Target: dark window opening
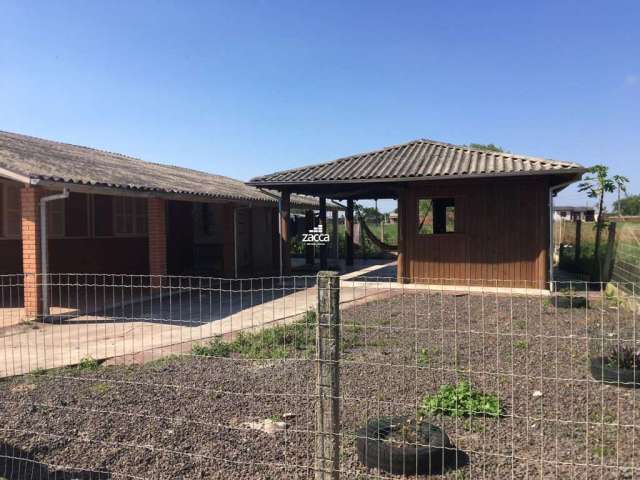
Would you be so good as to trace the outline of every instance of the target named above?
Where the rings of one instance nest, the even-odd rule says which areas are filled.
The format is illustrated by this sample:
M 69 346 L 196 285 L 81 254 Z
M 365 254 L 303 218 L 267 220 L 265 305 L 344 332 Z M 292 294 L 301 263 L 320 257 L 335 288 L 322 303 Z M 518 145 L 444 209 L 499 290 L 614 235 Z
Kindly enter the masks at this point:
M 455 222 L 455 199 L 451 198 L 436 198 L 434 199 L 419 199 L 417 205 L 418 219 L 418 234 L 422 235 L 452 233 L 456 231 Z

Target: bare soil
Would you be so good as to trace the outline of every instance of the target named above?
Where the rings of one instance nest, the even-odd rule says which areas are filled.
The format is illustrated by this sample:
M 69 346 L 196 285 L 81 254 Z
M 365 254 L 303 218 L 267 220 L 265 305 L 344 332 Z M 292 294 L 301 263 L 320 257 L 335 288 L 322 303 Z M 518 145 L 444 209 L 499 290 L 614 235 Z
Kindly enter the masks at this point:
M 342 451 L 340 455 L 343 478 L 402 478 L 362 467 L 357 460 L 354 432 L 372 418 L 394 415 L 415 415 L 424 394 L 436 392 L 441 384 L 469 380 L 477 389 L 498 395 L 506 412 L 502 418 L 429 418 L 444 429 L 456 447 L 468 455 L 469 465 L 444 473 L 442 478 L 460 479 L 543 478 L 634 478 L 638 477 L 639 406 L 637 390 L 598 383 L 589 376 L 588 357 L 603 355 L 620 339 L 634 345 L 637 316 L 612 301 L 595 302 L 590 308 L 560 309 L 541 298 L 459 295 L 419 292 L 398 294 L 344 311 L 341 374 Z M 66 369 L 17 377 L 0 382 L 0 477 L 14 479 L 73 478 L 252 479 L 312 479 L 314 452 L 314 353 L 301 351 L 283 360 L 253 360 L 236 357 L 218 358 L 171 357 L 143 365 L 101 367 L 93 371 Z M 271 434 L 246 427 L 247 422 L 284 418 L 289 426 L 285 431 Z

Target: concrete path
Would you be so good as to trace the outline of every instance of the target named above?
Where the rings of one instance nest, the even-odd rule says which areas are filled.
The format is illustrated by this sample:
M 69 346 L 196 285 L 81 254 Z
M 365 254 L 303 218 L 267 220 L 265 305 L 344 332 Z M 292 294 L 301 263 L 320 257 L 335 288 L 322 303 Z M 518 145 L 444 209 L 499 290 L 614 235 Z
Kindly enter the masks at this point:
M 195 291 L 183 292 L 113 309 L 104 313 L 67 318 L 63 324 L 35 323 L 21 323 L 4 326 L 0 334 L 0 377 L 22 374 L 39 369 L 48 369 L 78 364 L 85 356 L 99 360 L 113 358 L 125 361 L 135 357 L 154 358 L 171 353 L 184 353 L 190 351 L 192 343 L 220 335 L 229 336 L 240 331 L 256 330 L 268 325 L 291 322 L 300 318 L 304 312 L 316 308 L 317 292 L 316 287 L 295 287 L 289 280 L 284 288 L 247 291 Z M 367 288 L 349 288 L 342 292 L 341 304 L 347 305 L 381 293 Z

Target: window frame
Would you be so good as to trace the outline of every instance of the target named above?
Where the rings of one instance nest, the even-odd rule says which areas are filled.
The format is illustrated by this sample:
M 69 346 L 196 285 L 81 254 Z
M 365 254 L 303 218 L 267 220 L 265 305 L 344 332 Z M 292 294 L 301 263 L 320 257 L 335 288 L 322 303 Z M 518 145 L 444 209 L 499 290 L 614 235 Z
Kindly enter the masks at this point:
M 113 196 L 112 205 L 112 229 L 113 233 L 111 238 L 143 238 L 148 236 L 148 202 L 146 197 L 126 196 Z M 120 215 L 118 212 L 118 203 L 126 200 L 130 200 L 132 207 L 131 212 L 126 212 L 122 216 L 126 219 L 127 215 L 131 215 L 131 221 L 132 231 L 123 233 L 123 232 L 118 231 L 118 218 Z M 144 228 L 140 232 L 138 226 L 138 221 L 140 218 L 144 218 Z M 141 205 L 144 204 L 143 211 L 139 213 L 137 205 Z M 100 237 L 103 238 L 110 238 L 108 237 Z
M 414 226 L 416 234 L 416 237 L 423 238 L 428 238 L 440 236 L 449 236 L 463 234 L 459 226 L 459 209 L 463 199 L 459 196 L 442 194 L 436 195 L 430 195 L 420 194 L 415 197 L 414 207 L 415 209 L 415 221 Z M 419 202 L 422 200 L 438 200 L 450 199 L 453 200 L 454 214 L 454 231 L 450 232 L 446 232 L 421 233 L 418 228 L 419 224 Z M 446 216 L 446 209 L 451 207 L 444 207 Z

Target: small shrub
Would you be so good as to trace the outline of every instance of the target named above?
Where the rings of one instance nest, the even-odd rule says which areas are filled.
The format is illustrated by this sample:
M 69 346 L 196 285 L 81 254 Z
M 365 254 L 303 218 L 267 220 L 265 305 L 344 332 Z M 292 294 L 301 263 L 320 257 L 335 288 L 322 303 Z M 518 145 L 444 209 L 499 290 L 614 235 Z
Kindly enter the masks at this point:
M 94 371 L 100 368 L 100 363 L 95 359 L 89 356 L 90 357 L 85 357 L 81 359 L 79 363 L 77 368 L 82 371 Z
M 417 364 L 420 366 L 427 366 L 430 362 L 430 358 L 429 349 L 427 348 L 422 348 L 418 353 L 417 360 Z
M 455 385 L 448 384 L 442 385 L 437 393 L 433 395 L 426 395 L 423 399 L 421 409 L 421 413 L 434 415 L 439 414 L 456 417 L 469 416 L 485 416 L 498 417 L 501 413 L 501 407 L 499 399 L 496 395 L 482 393 L 472 388 L 468 382 L 463 381 Z
M 223 341 L 220 336 L 216 336 L 207 345 L 197 344 L 192 345 L 192 354 L 201 357 L 229 357 L 232 351 L 231 346 L 229 343 Z
M 629 369 L 640 369 L 640 352 L 628 346 L 622 345 L 614 345 L 611 349 L 607 358 L 607 366 L 612 368 Z
M 528 348 L 528 342 L 522 339 L 521 339 L 514 341 L 514 347 L 518 349 L 523 349 L 523 350 Z
M 101 395 L 106 394 L 111 388 L 111 386 L 107 383 L 100 382 L 95 384 L 91 387 L 91 390 L 95 392 L 96 394 Z

